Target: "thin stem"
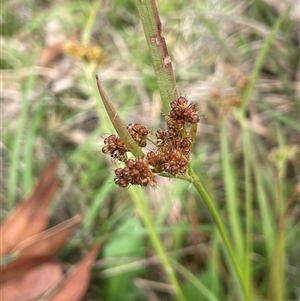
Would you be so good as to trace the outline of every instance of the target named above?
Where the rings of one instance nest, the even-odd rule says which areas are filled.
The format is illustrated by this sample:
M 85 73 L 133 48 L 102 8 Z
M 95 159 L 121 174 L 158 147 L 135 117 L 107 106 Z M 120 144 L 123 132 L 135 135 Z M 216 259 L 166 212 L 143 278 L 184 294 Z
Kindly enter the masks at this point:
M 250 301 L 251 299 L 244 279 L 240 268 L 237 261 L 227 234 L 225 228 L 217 211 L 213 203 L 213 202 L 200 181 L 200 180 L 192 168 L 190 166 L 189 171 L 190 177 L 190 181 L 198 191 L 204 202 L 208 208 L 216 225 L 221 237 L 230 258 L 232 263 L 238 279 L 246 300 Z
M 246 283 L 248 284 L 250 293 L 252 291 L 250 286 L 252 282 L 252 263 L 250 259 L 250 255 L 253 251 L 253 222 L 252 224 L 253 216 L 253 202 L 251 182 L 251 165 L 250 167 L 251 159 L 251 152 L 252 146 L 250 142 L 249 130 L 248 130 L 245 119 L 241 115 L 240 122 L 242 128 L 244 163 L 245 190 L 246 217 L 246 234 L 245 243 L 246 255 L 244 259 L 245 261 L 245 267 Z
M 12 145 L 12 150 L 10 153 L 10 166 L 8 180 L 8 210 L 12 210 L 15 204 L 16 192 L 17 191 L 18 173 L 19 172 L 18 167 L 19 159 L 23 151 L 22 148 L 22 136 L 24 135 L 26 128 L 26 124 L 28 116 L 28 112 L 30 104 L 29 95 L 35 79 L 32 75 L 24 84 L 23 90 L 23 94 L 22 109 L 18 121 L 18 125 L 16 133 Z
M 96 0 L 95 0 L 91 7 L 90 11 L 88 16 L 89 16 L 84 28 L 81 41 L 83 45 L 84 44 L 88 44 L 90 41 L 92 30 L 96 18 L 102 1 Z
M 249 79 L 249 82 L 242 96 L 242 104 L 243 104 L 242 108 L 245 109 L 250 100 L 253 91 L 255 86 L 256 81 L 260 73 L 261 68 L 268 53 L 270 49 L 272 43 L 280 29 L 282 22 L 285 20 L 289 10 L 288 11 L 287 9 L 286 14 L 282 14 L 276 21 L 272 29 L 263 46 L 256 59 L 255 64 L 253 70 Z
M 250 286 L 252 275 L 252 267 L 251 262 L 248 256 L 252 251 L 253 246 L 252 237 L 253 202 L 252 197 L 251 185 L 250 181 L 251 173 L 250 161 L 251 151 L 250 152 L 251 146 L 249 134 L 249 130 L 246 128 L 245 119 L 245 114 L 247 106 L 251 99 L 251 96 L 261 69 L 267 55 L 271 47 L 272 43 L 280 29 L 282 23 L 285 19 L 286 15 L 282 14 L 276 21 L 274 25 L 270 34 L 266 40 L 263 46 L 256 59 L 255 64 L 250 76 L 248 84 L 246 88 L 243 92 L 242 99 L 242 106 L 239 112 L 238 118 L 243 131 L 244 164 L 245 176 L 245 189 L 246 211 L 246 249 L 245 268 L 246 282 L 247 286 Z M 250 291 L 250 287 L 248 287 L 248 291 Z
M 204 285 L 201 280 L 194 276 L 192 272 L 191 272 L 176 261 L 172 259 L 170 259 L 170 260 L 177 271 L 187 279 L 190 281 L 190 282 L 195 288 L 199 290 L 205 299 L 209 301 L 221 301 L 215 296 L 215 292 L 213 292 Z
M 147 204 L 147 200 L 142 196 L 142 191 L 135 187 L 130 187 L 129 191 L 135 204 L 135 206 L 140 214 L 143 221 L 145 225 L 150 239 L 156 251 L 162 265 L 166 273 L 169 280 L 173 287 L 175 295 L 178 301 L 185 301 L 185 298 L 180 287 L 180 285 L 175 275 L 174 269 L 173 269 L 167 256 L 162 243 L 156 231 L 154 224 L 150 215 L 150 209 Z
M 239 206 L 239 201 L 237 189 L 237 182 L 231 179 L 237 178 L 235 167 L 231 159 L 228 133 L 225 118 L 222 119 L 220 126 L 221 131 L 220 135 L 221 139 L 221 147 L 222 167 L 224 183 L 225 192 L 227 197 L 226 207 L 230 218 L 229 220 L 230 232 L 232 235 L 233 247 L 239 263 L 241 265 L 244 261 L 244 240 L 243 231 L 241 226 Z
M 157 143 L 150 137 L 146 137 L 146 139 L 152 143 L 153 145 L 157 147 Z

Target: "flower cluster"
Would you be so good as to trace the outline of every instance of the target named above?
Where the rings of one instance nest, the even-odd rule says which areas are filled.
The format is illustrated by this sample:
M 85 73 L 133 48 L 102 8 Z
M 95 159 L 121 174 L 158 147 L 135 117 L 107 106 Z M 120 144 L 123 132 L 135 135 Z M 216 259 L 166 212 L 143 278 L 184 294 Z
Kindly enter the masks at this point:
M 151 170 L 149 165 L 146 161 L 141 158 L 131 159 L 126 160 L 124 168 L 117 168 L 115 171 L 115 175 L 114 182 L 118 185 L 124 188 L 128 187 L 130 184 L 134 185 L 147 186 L 149 183 L 152 187 L 156 187 L 156 182 L 155 177 Z
M 146 126 L 139 124 L 132 124 L 130 123 L 127 127 L 127 129 L 129 133 L 135 141 L 140 147 L 144 147 L 148 144 L 147 143 L 146 139 L 151 133 L 147 128 Z
M 171 109 L 169 117 L 175 121 L 175 122 L 179 124 L 192 123 L 198 123 L 200 119 L 197 113 L 195 105 L 188 102 L 186 98 L 182 97 L 181 97 L 177 100 L 172 102 L 171 105 L 172 111 Z
M 186 132 L 186 126 L 189 124 L 198 123 L 200 119 L 197 113 L 195 105 L 188 102 L 187 98 L 181 97 L 171 103 L 171 109 L 166 124 L 166 130 L 159 129 L 155 132 L 156 140 L 156 149 L 148 152 L 144 158 L 127 159 L 127 152 L 129 151 L 124 142 L 117 135 L 111 135 L 104 140 L 105 145 L 102 150 L 103 153 L 108 154 L 115 159 L 125 162 L 125 168 L 116 168 L 114 182 L 118 185 L 124 188 L 130 185 L 150 186 L 155 187 L 156 185 L 155 174 L 160 173 L 166 173 L 172 176 L 186 173 L 192 145 L 192 141 L 188 136 L 184 136 Z M 127 129 L 131 136 L 140 147 L 145 147 L 147 144 L 147 138 L 152 134 L 144 125 L 138 124 L 128 124 Z
M 105 138 L 104 142 L 105 146 L 102 148 L 102 152 L 105 154 L 110 154 L 111 157 L 120 161 L 125 161 L 127 158 L 127 152 L 129 151 L 125 144 L 119 136 L 113 135 L 113 134 L 106 138 Z
M 69 55 L 75 57 L 83 59 L 87 61 L 94 61 L 99 63 L 103 63 L 105 59 L 105 56 L 102 50 L 102 49 L 97 46 L 91 45 L 85 45 L 78 43 L 70 41 L 68 41 L 64 44 L 63 48 L 64 52 Z
M 186 98 L 180 97 L 179 99 L 171 103 L 171 109 L 167 121 L 167 128 L 165 131 L 158 129 L 155 134 L 157 139 L 156 142 L 157 148 L 156 152 L 151 152 L 147 154 L 146 158 L 155 172 L 165 172 L 173 176 L 179 174 L 183 174 L 186 172 L 190 154 L 192 142 L 189 137 L 183 137 L 183 127 L 188 123 L 198 123 L 200 119 L 197 113 L 195 105 L 188 102 Z

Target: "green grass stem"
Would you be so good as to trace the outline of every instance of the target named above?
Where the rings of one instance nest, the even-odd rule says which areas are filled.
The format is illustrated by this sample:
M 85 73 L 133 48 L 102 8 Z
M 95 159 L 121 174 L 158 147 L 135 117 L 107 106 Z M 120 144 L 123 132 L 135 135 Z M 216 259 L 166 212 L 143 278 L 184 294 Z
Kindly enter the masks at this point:
M 34 112 L 32 120 L 29 125 L 30 126 L 27 133 L 26 138 L 24 150 L 24 161 L 23 184 L 23 191 L 26 196 L 30 191 L 30 190 L 33 186 L 33 163 L 34 159 L 33 155 L 34 151 L 34 146 L 36 142 L 36 138 L 39 126 L 42 120 L 43 114 L 43 108 L 44 100 L 43 95 L 38 101 L 36 110 Z
M 244 253 L 243 234 L 241 226 L 239 207 L 239 203 L 237 185 L 237 176 L 234 164 L 231 158 L 231 153 L 229 145 L 229 139 L 225 119 L 223 119 L 221 125 L 221 151 L 223 175 L 223 179 L 225 186 L 226 198 L 227 202 L 226 202 L 228 213 L 230 217 L 229 219 L 230 229 L 233 237 L 234 249 L 238 259 L 239 264 L 243 264 L 244 260 Z
M 131 186 L 129 189 L 129 192 L 134 202 L 135 206 L 139 213 L 145 225 L 150 239 L 155 249 L 160 260 L 164 270 L 170 282 L 173 287 L 175 296 L 178 301 L 184 301 L 185 298 L 183 294 L 179 283 L 177 279 L 173 268 L 166 254 L 166 250 L 165 250 L 161 241 L 158 235 L 153 221 L 150 214 L 151 211 L 148 205 L 147 200 L 145 196 L 144 191 L 136 187 Z
M 293 120 L 293 119 L 286 115 L 282 114 L 283 113 L 275 109 L 271 106 L 263 102 L 258 102 L 255 104 L 270 116 L 274 119 L 277 120 L 283 124 L 288 126 L 292 129 L 296 131 L 300 132 L 299 123 Z M 300 113 L 299 109 L 298 112 Z
M 249 102 L 253 91 L 257 80 L 266 57 L 271 47 L 272 43 L 276 36 L 276 35 L 279 31 L 283 21 L 286 19 L 286 14 L 282 14 L 276 21 L 274 25 L 261 50 L 258 55 L 252 72 L 251 73 L 248 84 L 242 95 L 242 108 L 245 109 Z
M 88 210 L 85 216 L 85 218 L 83 224 L 83 228 L 86 232 L 91 230 L 93 225 L 95 224 L 102 206 L 106 199 L 106 196 L 110 194 L 113 190 L 115 186 L 112 185 L 113 179 L 111 174 L 110 176 L 108 176 L 105 182 L 98 191 L 89 205 Z
M 220 299 L 216 297 L 214 293 L 209 289 L 207 288 L 205 284 L 196 277 L 187 269 L 178 263 L 177 261 L 170 259 L 171 262 L 175 269 L 183 276 L 190 281 L 190 282 L 201 294 L 207 301 L 220 301 Z
M 236 257 L 233 250 L 226 231 L 222 221 L 211 198 L 210 197 L 203 186 L 200 180 L 192 168 L 189 168 L 190 179 L 189 181 L 193 184 L 202 198 L 208 209 L 216 225 L 223 242 L 235 271 L 239 283 L 244 295 L 244 300 L 250 301 L 251 299 L 246 283 Z
M 89 44 L 93 26 L 95 22 L 99 9 L 100 6 L 102 2 L 101 0 L 95 0 L 92 4 L 88 15 L 88 19 L 86 23 L 82 34 L 82 38 L 81 40 L 82 44 Z
M 270 34 L 267 38 L 263 46 L 256 59 L 255 64 L 250 76 L 249 81 L 242 95 L 242 106 L 238 112 L 237 116 L 242 129 L 244 162 L 245 190 L 246 221 L 246 234 L 245 239 L 246 253 L 245 262 L 246 266 L 245 270 L 247 289 L 248 292 L 252 292 L 250 286 L 252 282 L 252 265 L 249 257 L 252 253 L 253 245 L 253 227 L 252 223 L 253 217 L 253 203 L 251 183 L 251 145 L 248 126 L 246 120 L 246 108 L 250 101 L 255 85 L 266 57 L 271 47 L 272 43 L 279 31 L 282 23 L 287 16 L 283 13 L 276 21 Z
M 23 99 L 22 104 L 23 104 L 20 115 L 16 133 L 12 144 L 12 148 L 10 154 L 10 166 L 8 180 L 8 209 L 11 210 L 13 209 L 15 202 L 17 188 L 18 176 L 19 169 L 18 168 L 19 160 L 21 156 L 22 150 L 21 146 L 22 144 L 22 138 L 26 129 L 26 124 L 27 120 L 30 101 L 29 94 L 33 85 L 34 77 L 32 76 L 24 83 L 23 92 Z
M 265 244 L 267 256 L 269 263 L 270 263 L 272 257 L 274 246 L 275 237 L 274 236 L 275 232 L 274 230 L 275 226 L 272 214 L 274 212 L 269 208 L 270 204 L 268 202 L 268 197 L 269 195 L 267 190 L 265 189 L 263 179 L 264 175 L 262 170 L 256 165 L 254 165 L 255 180 L 257 201 L 259 206 L 260 218 L 262 222 L 261 224 L 264 237 Z
M 251 178 L 251 153 L 253 152 L 250 140 L 250 135 L 249 130 L 247 126 L 246 120 L 240 120 L 240 124 L 242 125 L 242 129 L 243 149 L 244 171 L 245 195 L 246 219 L 245 251 L 245 270 L 246 282 L 249 287 L 248 288 L 249 292 L 252 292 L 251 286 L 252 280 L 252 264 L 251 255 L 253 252 L 253 200 Z

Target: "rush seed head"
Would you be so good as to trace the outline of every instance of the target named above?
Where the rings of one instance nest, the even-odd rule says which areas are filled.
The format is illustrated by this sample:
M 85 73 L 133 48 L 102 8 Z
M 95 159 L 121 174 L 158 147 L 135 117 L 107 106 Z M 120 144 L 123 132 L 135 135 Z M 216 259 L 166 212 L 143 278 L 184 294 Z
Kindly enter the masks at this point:
M 104 154 L 110 154 L 111 157 L 116 159 L 125 163 L 125 168 L 116 168 L 114 182 L 121 187 L 125 188 L 130 185 L 149 186 L 155 187 L 157 183 L 155 179 L 155 175 L 164 172 L 173 176 L 186 173 L 189 161 L 192 144 L 191 138 L 185 135 L 186 131 L 186 127 L 190 123 L 198 123 L 200 118 L 197 113 L 195 105 L 188 102 L 186 98 L 181 97 L 171 103 L 171 110 L 166 123 L 166 130 L 159 129 L 155 132 L 156 140 L 156 149 L 148 152 L 144 158 L 133 158 L 127 159 L 127 152 L 129 151 L 121 138 L 115 135 L 111 135 L 104 140 L 105 145 L 102 150 Z M 140 147 L 146 147 L 146 140 L 151 134 L 150 130 L 145 126 L 137 123 L 136 124 L 130 123 L 127 127 L 128 132 Z
M 145 160 L 146 159 L 148 163 L 151 167 L 150 167 L 153 173 L 158 173 L 162 172 L 162 166 L 165 161 L 164 162 L 164 158 L 160 152 L 158 152 L 150 151 L 146 156 Z
M 139 124 L 134 124 L 130 123 L 129 125 L 128 123 L 127 129 L 129 133 L 131 136 L 140 147 L 145 147 L 147 144 L 146 137 L 151 134 L 151 133 L 146 126 Z
M 149 185 L 153 187 L 157 185 L 154 174 L 153 174 L 147 161 L 141 158 L 135 159 L 128 159 L 125 163 L 126 166 L 123 168 L 117 168 L 115 171 L 115 175 L 114 182 L 121 187 L 125 188 L 131 185 L 137 185 L 145 187 Z
M 169 116 L 179 124 L 192 123 L 196 123 L 200 121 L 200 119 L 197 113 L 196 107 L 194 104 L 190 104 L 186 98 L 182 97 L 179 98 L 179 99 L 172 102 L 171 105 L 171 110 L 169 114 Z
M 113 134 L 104 139 L 104 144 L 106 145 L 102 148 L 102 152 L 105 154 L 109 154 L 111 157 L 120 161 L 124 161 L 127 159 L 127 155 L 128 149 L 125 144 L 121 139 L 121 138 Z
M 183 174 L 185 173 L 187 169 L 188 159 L 178 150 L 174 150 L 170 152 L 165 156 L 165 162 L 162 166 L 162 168 L 165 172 L 169 173 L 174 176 L 178 174 Z

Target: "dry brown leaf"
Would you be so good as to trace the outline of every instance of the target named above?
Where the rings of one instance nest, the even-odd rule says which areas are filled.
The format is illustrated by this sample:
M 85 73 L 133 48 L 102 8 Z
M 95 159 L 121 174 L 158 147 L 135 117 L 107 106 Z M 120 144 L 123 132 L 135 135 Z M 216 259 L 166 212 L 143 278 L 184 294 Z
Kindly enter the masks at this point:
M 38 65 L 41 66 L 46 67 L 48 66 L 63 53 L 63 44 L 62 42 L 58 42 L 58 43 L 51 45 L 50 45 L 46 47 L 41 51 L 40 56 L 38 60 Z
M 67 242 L 71 235 L 74 231 L 76 227 L 82 220 L 81 215 L 77 215 L 72 218 L 65 221 L 45 231 L 35 235 L 18 244 L 15 248 L 12 249 L 12 252 L 20 252 L 20 257 L 41 257 L 54 256 L 58 250 L 62 247 L 65 242 Z
M 31 301 L 36 300 L 41 297 L 54 301 L 61 300 L 70 300 L 74 301 L 79 300 L 83 297 L 88 287 L 90 276 L 89 274 L 93 261 L 97 255 L 100 247 L 94 247 L 88 255 L 74 267 L 67 278 L 63 278 L 60 264 L 54 261 L 53 257 L 68 240 L 78 224 L 83 220 L 80 214 L 50 229 L 45 231 L 48 223 L 48 219 L 47 209 L 53 195 L 57 188 L 58 184 L 56 173 L 58 166 L 58 160 L 53 160 L 47 167 L 39 178 L 31 196 L 20 203 L 12 214 L 2 225 L 0 229 L 1 245 L 0 256 L 10 254 L 17 254 L 16 258 L 0 266 L 0 284 L 0 299 L 8 301 Z
M 89 253 L 86 257 L 81 260 L 76 266 L 74 266 L 70 274 L 59 286 L 57 291 L 54 296 L 50 297 L 47 301 L 64 301 L 68 300 L 77 301 L 81 300 L 85 294 L 89 284 L 90 276 L 90 270 L 94 260 L 99 252 L 100 246 L 95 246 Z
M 53 257 L 69 239 L 71 235 L 74 231 L 77 225 L 81 222 L 82 218 L 80 215 L 74 217 L 50 229 L 41 233 L 35 235 L 27 239 L 19 244 L 14 248 L 13 248 L 12 252 L 18 252 L 18 257 L 14 260 L 5 265 L 1 266 L 0 271 L 2 275 L 0 283 L 6 281 L 15 277 L 21 273 L 25 273 L 29 269 L 36 265 L 40 264 L 41 261 L 46 260 Z
M 23 301 L 38 297 L 54 286 L 60 281 L 63 276 L 62 269 L 59 263 L 55 262 L 46 262 L 30 270 L 25 274 L 20 277 L 14 279 L 3 284 L 0 288 L 0 292 L 1 300 L 10 301 Z
M 0 228 L 0 235 L 1 239 L 0 250 L 0 256 L 6 254 L 14 248 L 17 244 L 31 236 L 45 230 L 48 223 L 48 217 L 47 208 L 52 197 L 58 186 L 58 180 L 56 176 L 59 161 L 56 159 L 49 163 L 45 170 L 39 178 L 32 194 L 28 198 L 21 202 L 12 214 L 3 223 Z
M 0 287 L 9 281 L 17 278 L 22 277 L 30 270 L 40 265 L 41 265 L 50 260 L 53 260 L 53 258 L 47 258 L 43 257 L 45 258 L 37 258 L 39 259 L 34 258 L 34 259 L 21 262 L 20 263 L 16 265 L 14 264 L 1 270 L 0 273 L 1 277 L 0 278 Z

